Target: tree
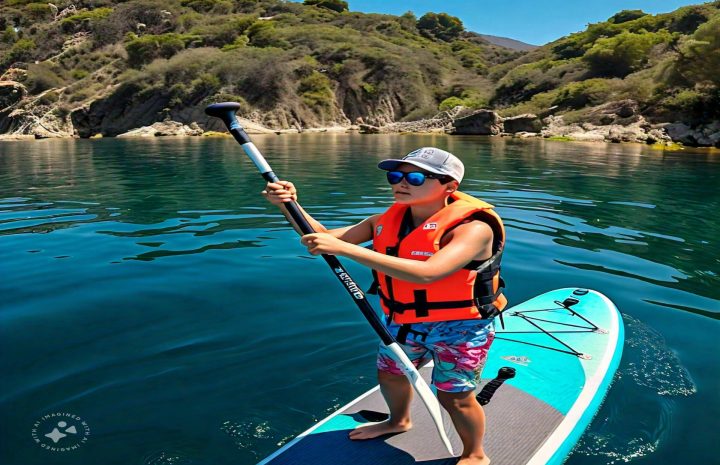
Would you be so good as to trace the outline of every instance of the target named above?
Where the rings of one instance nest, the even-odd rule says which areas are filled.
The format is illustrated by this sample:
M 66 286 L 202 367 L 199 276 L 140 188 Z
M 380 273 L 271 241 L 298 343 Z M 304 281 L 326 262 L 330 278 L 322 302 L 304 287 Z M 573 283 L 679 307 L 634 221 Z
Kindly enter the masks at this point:
M 608 19 L 608 23 L 609 22 L 617 24 L 623 23 L 637 19 L 645 16 L 648 14 L 640 10 L 623 10 Z
M 417 28 L 422 35 L 429 38 L 434 38 L 446 41 L 450 41 L 458 37 L 464 30 L 464 26 L 459 18 L 443 13 L 435 14 L 437 13 L 428 12 L 419 19 L 417 23 Z
M 332 10 L 338 12 L 349 11 L 349 6 L 347 1 L 339 0 L 304 0 L 304 4 L 307 5 L 320 7 Z
M 720 85 L 720 14 L 698 28 L 691 38 L 685 41 L 680 48 L 680 55 L 677 65 L 678 70 L 683 77 L 692 83 Z
M 639 69 L 647 62 L 650 49 L 658 43 L 670 40 L 669 33 L 643 33 L 637 34 L 629 32 L 623 32 L 613 37 L 597 39 L 595 43 L 585 54 L 583 58 L 590 66 L 592 73 L 598 76 L 612 76 L 623 77 L 630 73 Z

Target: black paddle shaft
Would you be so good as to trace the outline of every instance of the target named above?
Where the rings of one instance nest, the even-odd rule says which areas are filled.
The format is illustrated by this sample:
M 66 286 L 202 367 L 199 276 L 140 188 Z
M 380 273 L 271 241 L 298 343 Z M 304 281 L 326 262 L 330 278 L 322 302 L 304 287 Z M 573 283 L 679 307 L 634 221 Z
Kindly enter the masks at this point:
M 207 115 L 220 118 L 224 123 L 232 135 L 255 164 L 265 180 L 278 183 L 279 179 L 274 173 L 265 159 L 252 142 L 238 121 L 235 113 L 240 107 L 239 103 L 229 102 L 212 104 L 204 110 Z M 364 294 L 345 269 L 336 256 L 325 254 L 321 255 L 327 263 L 377 334 L 386 346 L 396 342 L 367 300 Z M 308 234 L 316 232 L 308 222 L 295 201 L 284 203 L 288 211 L 303 233 Z

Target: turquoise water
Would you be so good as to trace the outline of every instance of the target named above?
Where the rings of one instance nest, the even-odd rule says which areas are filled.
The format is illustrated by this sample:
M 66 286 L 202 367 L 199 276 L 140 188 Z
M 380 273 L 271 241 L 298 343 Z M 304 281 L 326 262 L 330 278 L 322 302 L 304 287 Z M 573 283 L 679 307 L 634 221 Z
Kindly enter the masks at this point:
M 260 197 L 263 181 L 232 139 L 182 139 L 6 142 L 0 144 L 0 290 L 0 417 L 3 425 L 0 458 L 2 465 L 93 464 L 253 464 L 326 415 L 374 385 L 375 335 L 322 261 L 307 254 L 282 216 Z M 505 220 L 509 236 L 503 268 L 511 304 L 555 288 L 577 286 L 597 289 L 610 297 L 624 314 L 627 340 L 619 373 L 598 416 L 567 463 L 574 465 L 626 463 L 659 464 L 682 455 L 682 463 L 720 464 L 713 449 L 720 406 L 720 365 L 717 360 L 720 308 L 720 156 L 703 153 L 662 153 L 637 145 L 610 145 L 442 136 L 372 136 L 322 134 L 253 137 L 279 176 L 293 180 L 300 188 L 300 204 L 328 227 L 347 225 L 388 208 L 392 197 L 376 162 L 427 144 L 451 150 L 464 160 L 467 170 L 463 190 L 493 203 Z M 43 416 L 58 412 L 76 415 L 86 422 L 85 440 L 77 450 L 51 451 L 34 442 L 33 427 Z M 361 265 L 345 262 L 356 281 L 369 285 L 369 273 Z

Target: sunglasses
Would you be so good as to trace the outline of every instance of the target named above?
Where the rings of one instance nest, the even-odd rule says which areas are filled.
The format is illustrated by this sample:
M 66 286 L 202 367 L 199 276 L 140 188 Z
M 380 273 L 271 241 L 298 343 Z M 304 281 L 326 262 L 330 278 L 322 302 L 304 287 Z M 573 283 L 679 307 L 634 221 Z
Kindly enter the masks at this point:
M 438 179 L 442 181 L 448 177 L 446 176 L 420 172 L 418 171 L 411 172 L 393 171 L 389 171 L 386 173 L 388 182 L 393 185 L 401 182 L 404 177 L 411 186 L 420 186 L 424 184 L 426 179 Z

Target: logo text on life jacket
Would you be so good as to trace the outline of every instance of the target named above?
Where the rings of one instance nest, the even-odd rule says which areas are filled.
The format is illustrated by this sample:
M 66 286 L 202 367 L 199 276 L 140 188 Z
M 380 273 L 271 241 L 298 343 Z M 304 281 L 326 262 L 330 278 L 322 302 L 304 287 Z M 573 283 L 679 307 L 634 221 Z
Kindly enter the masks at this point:
M 343 272 L 342 268 L 335 268 L 334 270 L 336 274 L 341 280 L 346 287 L 352 294 L 354 298 L 359 299 L 363 299 L 364 295 L 362 292 L 347 273 Z
M 424 251 L 411 251 L 411 256 L 433 256 L 434 254 L 434 252 Z
M 428 223 L 423 226 L 423 230 L 436 230 L 437 228 L 437 223 Z
M 378 225 L 376 228 L 376 234 L 374 235 L 379 236 L 381 234 L 383 227 L 382 225 Z

